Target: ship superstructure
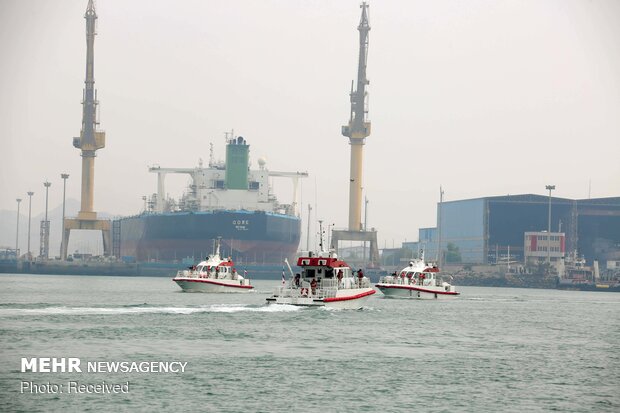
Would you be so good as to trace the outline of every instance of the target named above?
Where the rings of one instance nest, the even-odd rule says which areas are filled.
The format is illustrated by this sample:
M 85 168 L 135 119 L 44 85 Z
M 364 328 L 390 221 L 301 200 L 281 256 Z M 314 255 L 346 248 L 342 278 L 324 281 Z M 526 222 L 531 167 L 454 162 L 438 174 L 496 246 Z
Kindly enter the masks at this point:
M 114 252 L 117 257 L 131 257 L 139 261 L 176 261 L 187 258 L 198 259 L 211 253 L 215 239 L 221 238 L 222 253 L 234 258 L 237 263 L 278 264 L 296 253 L 300 238 L 301 222 L 297 209 L 297 189 L 299 179 L 309 176 L 306 172 L 280 172 L 267 170 L 265 159 L 258 159 L 259 168 L 255 170 L 250 169 L 248 142 L 242 137 L 235 137 L 231 134 L 226 145 L 226 162 L 218 162 L 214 160 L 212 148 L 207 168 L 200 164 L 194 168 L 165 168 L 158 166 L 149 167 L 149 171 L 157 174 L 157 193 L 152 196 L 145 211 L 141 215 L 121 219 L 113 223 Z M 165 177 L 171 174 L 189 174 L 190 182 L 187 192 L 178 199 L 166 198 Z M 293 183 L 293 201 L 288 204 L 281 204 L 271 189 L 269 180 L 272 176 L 290 178 Z
M 149 171 L 158 175 L 157 193 L 151 199 L 150 208 L 157 213 L 185 211 L 212 211 L 236 209 L 238 210 L 272 212 L 294 216 L 298 213 L 296 200 L 299 179 L 309 176 L 306 172 L 283 172 L 271 171 L 266 168 L 266 161 L 262 158 L 258 159 L 259 169 L 254 171 L 249 168 L 249 146 L 244 138 L 239 136 L 227 140 L 226 151 L 226 162 L 218 162 L 214 160 L 212 148 L 208 168 L 203 167 L 201 163 L 197 168 L 163 168 L 159 166 L 150 167 Z M 191 182 L 186 193 L 178 200 L 166 198 L 165 181 L 166 175 L 171 173 L 178 174 L 186 174 L 190 176 Z M 269 177 L 281 177 L 290 178 L 293 182 L 293 201 L 289 204 L 280 204 L 271 190 L 269 183 Z

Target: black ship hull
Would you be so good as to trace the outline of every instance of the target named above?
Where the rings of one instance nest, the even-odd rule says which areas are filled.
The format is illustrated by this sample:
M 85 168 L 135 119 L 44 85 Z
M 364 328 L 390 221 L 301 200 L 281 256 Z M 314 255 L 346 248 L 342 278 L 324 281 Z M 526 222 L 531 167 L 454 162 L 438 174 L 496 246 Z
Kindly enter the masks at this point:
M 213 252 L 215 238 L 221 238 L 221 255 L 231 257 L 239 264 L 268 264 L 281 263 L 285 258 L 293 258 L 300 242 L 301 220 L 294 216 L 256 211 L 215 211 L 213 212 L 187 212 L 156 214 L 148 214 L 120 219 L 113 223 L 113 247 L 115 255 L 125 260 L 146 261 L 177 261 L 189 258 L 197 260 Z

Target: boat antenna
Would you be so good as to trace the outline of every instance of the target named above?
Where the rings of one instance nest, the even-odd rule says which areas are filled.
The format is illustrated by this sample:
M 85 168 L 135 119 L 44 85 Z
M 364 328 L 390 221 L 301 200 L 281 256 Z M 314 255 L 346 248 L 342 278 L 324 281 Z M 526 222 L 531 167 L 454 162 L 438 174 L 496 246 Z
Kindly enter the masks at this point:
M 286 265 L 292 278 L 294 277 L 294 274 L 290 265 L 290 263 L 289 263 L 287 258 L 285 256 L 284 262 Z
M 320 252 L 324 252 L 323 245 L 323 228 L 322 226 L 323 220 L 318 220 L 319 224 L 319 242 Z

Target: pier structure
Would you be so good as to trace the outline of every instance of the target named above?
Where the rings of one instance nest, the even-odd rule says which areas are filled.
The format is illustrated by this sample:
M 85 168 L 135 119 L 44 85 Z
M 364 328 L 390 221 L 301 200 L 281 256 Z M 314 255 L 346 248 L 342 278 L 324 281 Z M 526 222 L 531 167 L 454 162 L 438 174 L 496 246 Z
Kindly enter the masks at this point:
M 368 112 L 366 87 L 369 83 L 366 74 L 370 27 L 368 15 L 368 4 L 364 1 L 360 7 L 362 11 L 358 27 L 359 35 L 359 51 L 357 84 L 355 90 L 352 83 L 350 95 L 351 110 L 348 124 L 342 127 L 342 135 L 349 138 L 349 143 L 351 148 L 350 163 L 349 198 L 349 221 L 347 230 L 332 230 L 332 245 L 337 251 L 339 241 L 355 241 L 370 242 L 369 262 L 376 265 L 379 261 L 379 256 L 377 242 L 377 234 L 376 230 L 367 231 L 362 225 L 361 218 L 362 205 L 363 151 L 366 139 L 371 134 L 371 124 L 367 117 Z
M 85 14 L 86 24 L 86 76 L 82 102 L 83 108 L 82 125 L 80 136 L 73 138 L 73 146 L 81 150 L 82 164 L 81 189 L 81 208 L 76 218 L 64 218 L 63 223 L 63 235 L 61 251 L 61 259 L 65 260 L 67 256 L 67 247 L 71 230 L 93 230 L 102 231 L 103 239 L 104 255 L 109 256 L 111 250 L 110 221 L 98 219 L 97 214 L 94 210 L 94 180 L 96 151 L 105 147 L 105 132 L 98 130 L 97 107 L 98 103 L 96 90 L 94 86 L 94 40 L 96 33 L 96 24 L 97 16 L 93 0 L 89 0 Z

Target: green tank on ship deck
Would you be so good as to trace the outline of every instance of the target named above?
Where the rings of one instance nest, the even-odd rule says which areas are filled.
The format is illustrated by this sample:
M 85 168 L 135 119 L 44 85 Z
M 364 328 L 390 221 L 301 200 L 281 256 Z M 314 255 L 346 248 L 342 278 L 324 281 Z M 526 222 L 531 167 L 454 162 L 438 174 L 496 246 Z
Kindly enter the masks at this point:
M 249 146 L 242 137 L 238 137 L 238 138 L 230 140 L 226 147 L 226 171 L 225 186 L 227 189 L 242 190 L 248 190 L 248 176 L 249 154 Z

